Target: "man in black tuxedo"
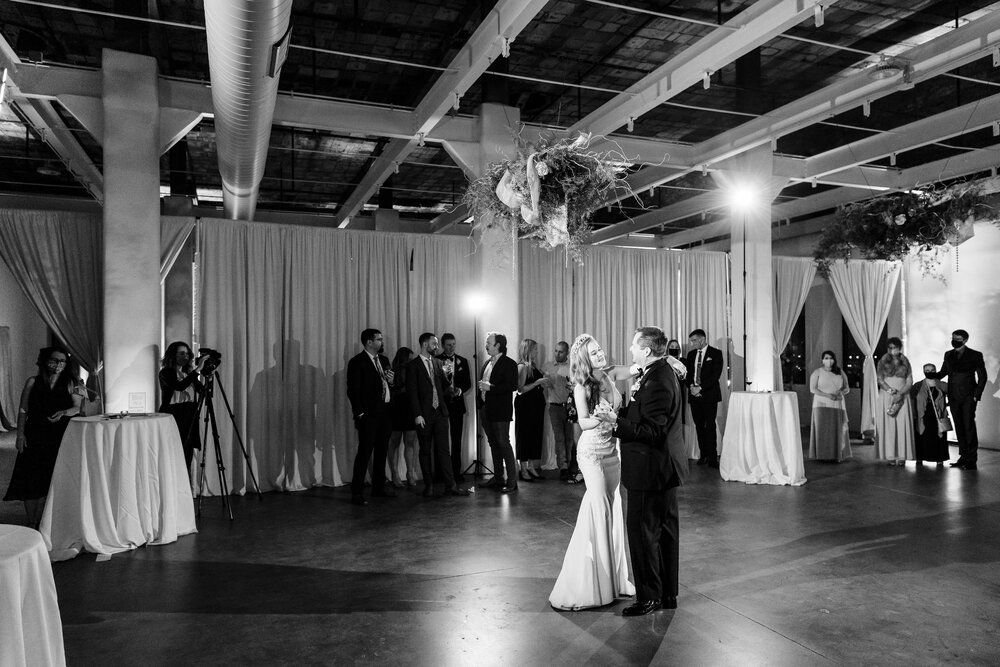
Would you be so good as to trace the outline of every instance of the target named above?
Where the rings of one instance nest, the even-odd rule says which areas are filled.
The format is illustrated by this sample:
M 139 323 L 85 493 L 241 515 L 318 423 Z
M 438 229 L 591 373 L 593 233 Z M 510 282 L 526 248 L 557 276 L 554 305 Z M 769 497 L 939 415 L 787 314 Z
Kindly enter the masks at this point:
M 621 439 L 621 481 L 627 492 L 626 527 L 638 600 L 622 612 L 624 616 L 644 615 L 661 608 L 676 609 L 678 589 L 679 531 L 677 489 L 683 483 L 688 471 L 681 416 L 683 408 L 680 384 L 674 371 L 665 359 L 667 339 L 662 329 L 655 327 L 640 327 L 635 333 L 631 347 L 633 361 L 641 371 L 630 402 L 616 414 L 602 417 L 615 425 L 613 435 Z
M 724 368 L 724 359 L 720 349 L 708 345 L 706 333 L 703 329 L 694 329 L 689 336 L 689 343 L 693 346 L 686 359 L 687 375 L 685 382 L 689 388 L 688 398 L 699 444 L 700 454 L 697 465 L 708 465 L 719 468 L 716 420 L 718 405 L 721 401 L 720 379 Z
M 513 394 L 517 389 L 518 371 L 516 362 L 506 356 L 507 340 L 503 333 L 489 332 L 485 344 L 489 360 L 483 370 L 478 386 L 479 392 L 479 404 L 482 408 L 483 426 L 491 449 L 494 477 L 482 486 L 496 489 L 504 493 L 517 491 L 517 463 L 510 440 L 510 423 L 513 418 Z M 505 461 L 507 466 L 506 483 L 503 468 Z
M 941 379 L 948 378 L 948 401 L 954 421 L 954 426 L 959 448 L 959 460 L 950 466 L 968 470 L 977 470 L 978 456 L 978 435 L 975 420 L 976 409 L 984 391 L 987 381 L 987 373 L 982 353 L 966 346 L 969 335 L 967 331 L 961 329 L 953 331 L 951 344 L 954 349 L 947 351 L 937 377 Z
M 390 488 L 385 488 L 385 473 L 388 441 L 391 434 L 390 399 L 389 385 L 394 377 L 387 357 L 381 354 L 384 346 L 382 333 L 378 330 L 369 328 L 361 332 L 361 340 L 364 350 L 349 361 L 347 371 L 347 392 L 359 438 L 359 445 L 354 463 L 351 484 L 352 502 L 357 505 L 367 505 L 363 493 L 364 481 L 369 459 L 374 456 L 372 463 L 372 496 L 395 497 L 396 493 Z
M 452 469 L 455 481 L 462 481 L 462 446 L 466 408 L 464 395 L 472 386 L 469 361 L 455 352 L 456 338 L 452 333 L 445 333 L 441 338 L 442 354 L 438 356 L 447 381 L 445 388 L 445 401 L 449 416 Z
M 411 411 L 414 416 L 419 444 L 419 456 L 424 485 L 423 496 L 434 497 L 433 491 L 435 464 L 445 484 L 445 494 L 464 496 L 469 493 L 458 487 L 452 473 L 448 447 L 448 409 L 445 402 L 445 389 L 447 385 L 440 362 L 434 356 L 438 349 L 438 338 L 432 333 L 422 333 L 418 340 L 420 347 L 419 355 L 408 364 L 406 375 L 406 382 Z

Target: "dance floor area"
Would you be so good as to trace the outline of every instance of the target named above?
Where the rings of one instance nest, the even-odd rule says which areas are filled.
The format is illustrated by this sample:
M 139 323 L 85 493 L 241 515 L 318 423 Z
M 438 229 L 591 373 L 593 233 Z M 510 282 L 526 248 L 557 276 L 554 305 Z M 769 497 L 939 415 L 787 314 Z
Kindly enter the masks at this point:
M 162 547 L 147 547 L 98 563 L 92 554 L 54 564 L 68 664 L 688 665 L 967 664 L 994 665 L 1000 662 L 1000 452 L 981 451 L 979 471 L 967 472 L 911 463 L 902 469 L 873 462 L 871 447 L 855 447 L 855 460 L 841 464 L 805 463 L 809 483 L 797 488 L 726 484 L 711 467 L 695 467 L 680 495 L 682 541 L 679 609 L 631 619 L 620 616 L 625 600 L 595 611 L 555 612 L 546 603 L 569 540 L 583 488 L 550 481 L 523 485 L 513 497 L 480 489 L 470 498 L 425 499 L 411 491 L 361 507 L 351 505 L 348 487 L 233 499 L 236 521 L 224 520 L 219 499 L 206 499 L 199 534 Z M 5 490 L 14 456 L 8 437 L 0 448 L 0 488 Z M 19 503 L 0 502 L 0 523 L 24 523 Z

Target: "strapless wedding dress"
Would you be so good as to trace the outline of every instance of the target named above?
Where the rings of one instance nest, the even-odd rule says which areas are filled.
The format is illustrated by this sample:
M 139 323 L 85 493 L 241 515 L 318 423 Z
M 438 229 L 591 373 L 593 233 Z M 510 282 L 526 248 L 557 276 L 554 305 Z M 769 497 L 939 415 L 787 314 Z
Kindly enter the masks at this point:
M 577 458 L 586 486 L 573 534 L 566 552 L 561 570 L 549 599 L 554 608 L 564 610 L 576 610 L 612 604 L 616 597 L 633 595 L 635 591 L 629 575 L 621 496 L 619 490 L 621 466 L 617 442 L 612 436 L 612 427 L 606 423 L 596 428 L 583 431 L 578 443 Z M 615 410 L 620 398 L 615 390 L 613 404 L 602 397 L 595 412 Z

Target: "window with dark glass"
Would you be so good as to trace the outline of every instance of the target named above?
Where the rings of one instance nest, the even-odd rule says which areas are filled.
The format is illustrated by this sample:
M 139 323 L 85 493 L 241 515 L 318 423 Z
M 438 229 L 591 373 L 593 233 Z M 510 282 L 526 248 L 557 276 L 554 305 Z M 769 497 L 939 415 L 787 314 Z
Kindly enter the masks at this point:
M 805 326 L 805 314 L 803 309 L 791 333 L 788 343 L 780 356 L 784 389 L 791 390 L 793 385 L 806 385 L 805 348 L 806 341 Z

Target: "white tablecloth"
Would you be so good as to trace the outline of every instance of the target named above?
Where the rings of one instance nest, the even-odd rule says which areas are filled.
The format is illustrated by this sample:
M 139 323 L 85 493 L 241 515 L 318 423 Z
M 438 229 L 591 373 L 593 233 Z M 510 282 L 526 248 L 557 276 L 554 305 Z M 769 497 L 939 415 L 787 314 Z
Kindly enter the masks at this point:
M 21 526 L 0 525 L 0 666 L 17 667 L 35 665 L 65 665 L 62 628 L 55 586 L 48 554 L 41 536 L 37 531 Z
M 741 481 L 747 483 L 797 486 L 806 483 L 796 392 L 755 393 L 751 392 L 733 392 L 730 397 L 726 427 L 720 461 L 720 474 L 726 481 Z
M 101 554 L 114 554 L 146 544 L 160 545 L 176 541 L 177 537 L 196 532 L 192 495 L 179 434 L 174 419 L 169 414 L 111 419 L 100 417 L 73 418 L 68 426 L 61 444 L 40 528 L 53 561 L 74 558 L 81 550 Z

